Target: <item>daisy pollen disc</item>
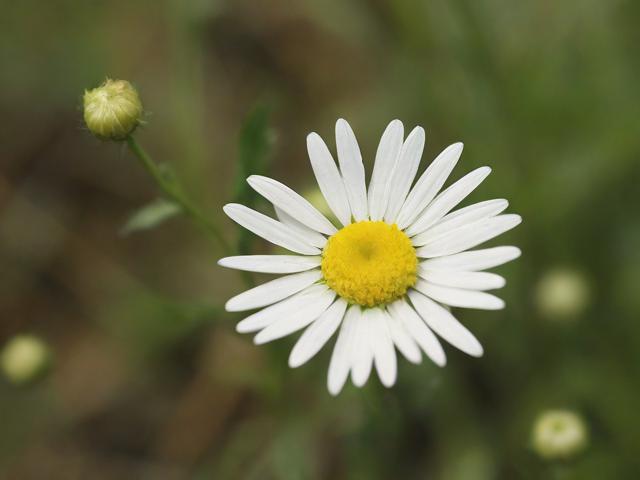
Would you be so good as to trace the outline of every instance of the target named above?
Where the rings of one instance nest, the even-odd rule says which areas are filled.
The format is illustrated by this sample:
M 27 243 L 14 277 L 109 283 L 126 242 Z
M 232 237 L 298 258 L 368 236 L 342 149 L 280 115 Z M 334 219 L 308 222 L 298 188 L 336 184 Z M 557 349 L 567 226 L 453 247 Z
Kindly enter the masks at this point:
M 409 288 L 415 284 L 417 277 L 418 258 L 409 237 L 394 224 L 390 225 L 382 221 L 362 221 L 346 226 L 329 238 L 322 255 L 321 270 L 327 285 L 339 295 L 348 301 L 366 307 L 372 307 L 392 302 L 404 296 Z

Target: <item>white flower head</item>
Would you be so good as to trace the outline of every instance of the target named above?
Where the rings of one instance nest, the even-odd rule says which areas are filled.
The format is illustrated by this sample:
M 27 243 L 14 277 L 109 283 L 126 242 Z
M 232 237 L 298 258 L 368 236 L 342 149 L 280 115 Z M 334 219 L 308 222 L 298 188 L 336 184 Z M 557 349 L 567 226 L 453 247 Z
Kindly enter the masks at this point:
M 296 254 L 225 257 L 218 262 L 221 266 L 250 271 L 286 275 L 241 293 L 227 301 L 227 311 L 259 310 L 237 323 L 239 333 L 257 332 L 255 344 L 266 343 L 305 328 L 289 356 L 289 365 L 296 368 L 312 358 L 339 329 L 328 372 L 328 389 L 333 396 L 340 392 L 350 373 L 355 386 L 364 386 L 374 365 L 382 384 L 389 387 L 395 383 L 397 371 L 395 348 L 412 363 L 421 363 L 421 351 L 438 365 L 443 366 L 447 359 L 436 335 L 471 356 L 481 356 L 484 350 L 476 338 L 448 311 L 448 306 L 493 310 L 504 308 L 504 301 L 485 291 L 503 287 L 506 281 L 499 275 L 482 271 L 518 258 L 520 249 L 510 246 L 467 251 L 520 224 L 520 215 L 502 214 L 509 204 L 503 199 L 485 201 L 451 212 L 490 174 L 490 167 L 480 167 L 440 192 L 463 151 L 462 143 L 452 144 L 439 155 L 414 184 L 425 142 L 425 131 L 416 126 L 405 139 L 402 121 L 392 120 L 382 135 L 368 189 L 360 150 L 353 131 L 344 119 L 336 122 L 337 165 L 323 140 L 314 132 L 307 136 L 308 153 L 319 188 L 340 225 L 336 226 L 300 195 L 274 179 L 251 175 L 247 180 L 251 187 L 273 204 L 277 220 L 239 204 L 228 204 L 223 209 L 232 220 L 270 242 Z

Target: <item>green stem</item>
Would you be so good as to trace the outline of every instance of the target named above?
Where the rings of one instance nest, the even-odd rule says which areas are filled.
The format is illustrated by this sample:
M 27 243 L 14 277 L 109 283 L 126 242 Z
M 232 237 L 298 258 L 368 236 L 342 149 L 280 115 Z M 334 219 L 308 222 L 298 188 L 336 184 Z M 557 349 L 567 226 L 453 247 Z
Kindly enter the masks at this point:
M 162 192 L 173 201 L 180 206 L 184 213 L 190 217 L 206 234 L 216 242 L 226 255 L 230 254 L 232 250 L 229 244 L 224 238 L 216 224 L 214 223 L 195 206 L 182 192 L 177 183 L 167 177 L 158 166 L 137 142 L 131 134 L 125 139 L 130 150 L 155 181 Z

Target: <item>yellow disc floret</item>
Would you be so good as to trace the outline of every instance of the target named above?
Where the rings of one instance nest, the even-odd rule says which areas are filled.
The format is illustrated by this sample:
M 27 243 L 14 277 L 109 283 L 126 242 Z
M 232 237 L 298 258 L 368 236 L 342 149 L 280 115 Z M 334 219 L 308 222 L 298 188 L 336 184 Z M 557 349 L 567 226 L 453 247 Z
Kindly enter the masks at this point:
M 395 225 L 389 225 L 381 221 L 362 221 L 345 227 L 329 238 L 322 255 L 321 269 L 327 285 L 339 295 L 351 302 L 370 307 L 391 302 L 403 296 L 409 288 L 416 282 L 417 262 L 416 254 L 409 238 Z

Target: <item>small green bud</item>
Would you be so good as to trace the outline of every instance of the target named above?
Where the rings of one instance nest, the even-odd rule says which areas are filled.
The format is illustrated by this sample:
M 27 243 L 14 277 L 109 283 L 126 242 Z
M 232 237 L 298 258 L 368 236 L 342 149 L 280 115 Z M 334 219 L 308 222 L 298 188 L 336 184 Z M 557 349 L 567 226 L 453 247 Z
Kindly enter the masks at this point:
M 84 106 L 84 120 L 90 131 L 100 139 L 109 140 L 123 140 L 136 129 L 142 121 L 143 107 L 136 89 L 128 82 L 124 80 L 115 80 L 107 79 L 101 86 L 91 90 L 85 91 L 83 100 Z
M 572 457 L 581 452 L 586 446 L 588 442 L 588 433 L 586 425 L 581 416 L 571 411 L 565 410 L 549 410 L 541 413 L 536 420 L 533 428 L 532 441 L 535 451 L 543 458 L 548 460 L 567 459 Z
M 19 335 L 12 338 L 4 347 L 0 355 L 0 366 L 5 376 L 12 382 L 16 384 L 22 384 L 27 383 L 35 379 L 46 370 L 49 364 L 50 356 L 50 351 L 46 344 L 39 338 L 31 335 Z

